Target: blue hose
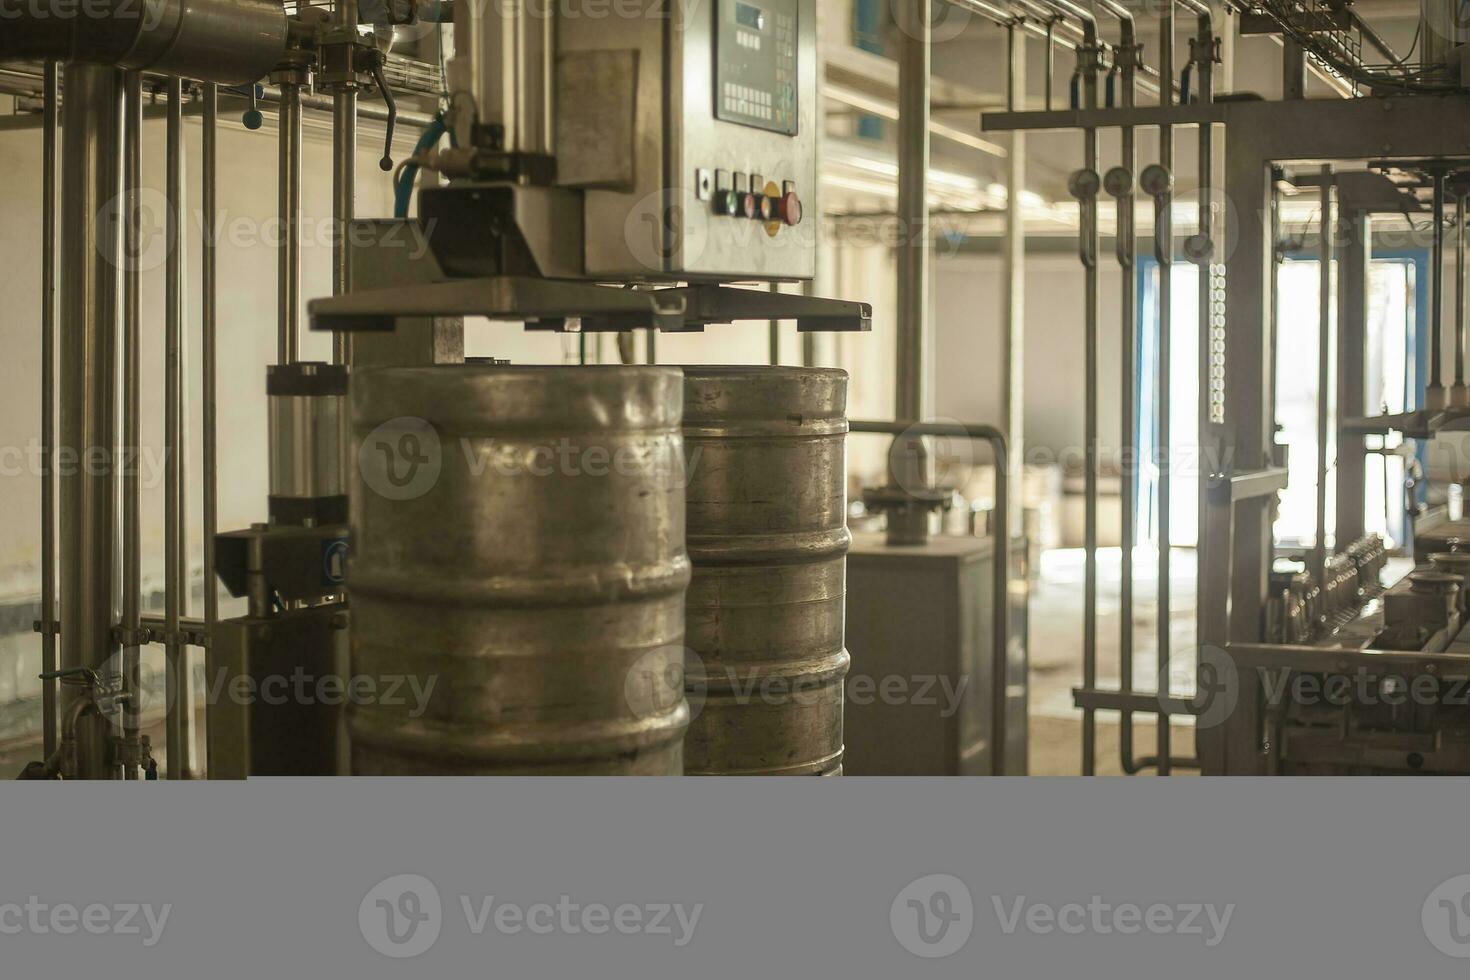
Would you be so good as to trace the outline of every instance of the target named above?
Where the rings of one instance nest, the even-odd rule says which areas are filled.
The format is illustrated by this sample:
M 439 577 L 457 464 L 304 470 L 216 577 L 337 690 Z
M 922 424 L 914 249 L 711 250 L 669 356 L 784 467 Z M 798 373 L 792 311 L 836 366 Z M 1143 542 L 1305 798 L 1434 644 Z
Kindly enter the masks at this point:
M 395 187 L 395 202 L 394 217 L 399 218 L 407 218 L 412 192 L 420 168 L 417 164 L 410 162 L 405 165 Z M 414 151 L 414 157 L 433 148 L 445 134 L 447 129 L 442 115 L 436 115 L 419 140 Z

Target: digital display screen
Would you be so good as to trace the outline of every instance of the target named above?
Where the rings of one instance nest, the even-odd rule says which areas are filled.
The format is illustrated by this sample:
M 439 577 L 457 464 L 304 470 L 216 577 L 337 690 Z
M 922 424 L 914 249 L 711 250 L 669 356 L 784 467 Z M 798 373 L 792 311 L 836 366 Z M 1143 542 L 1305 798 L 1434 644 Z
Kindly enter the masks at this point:
M 764 10 L 750 4 L 737 2 L 735 6 L 735 18 L 737 23 L 747 28 L 760 32 L 764 32 L 766 21 Z
M 796 135 L 798 126 L 798 0 L 716 0 L 715 116 L 719 119 L 786 135 Z

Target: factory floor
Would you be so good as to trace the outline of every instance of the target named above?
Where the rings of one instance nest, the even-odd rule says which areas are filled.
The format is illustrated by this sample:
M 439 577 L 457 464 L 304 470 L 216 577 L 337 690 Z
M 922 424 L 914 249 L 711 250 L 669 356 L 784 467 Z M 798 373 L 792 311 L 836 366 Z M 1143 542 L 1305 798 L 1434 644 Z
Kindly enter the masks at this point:
M 1081 683 L 1084 563 L 1081 549 L 1057 549 L 1043 552 L 1040 575 L 1030 594 L 1030 774 L 1035 775 L 1080 775 L 1081 769 L 1082 714 L 1072 703 L 1072 689 Z M 1134 551 L 1133 679 L 1137 690 L 1155 691 L 1158 611 L 1156 581 L 1157 551 L 1141 547 Z M 1175 548 L 1171 553 L 1171 586 L 1170 633 L 1174 667 L 1171 689 L 1176 696 L 1190 695 L 1188 664 L 1195 648 L 1195 551 Z M 1116 690 L 1119 676 L 1119 593 L 1121 548 L 1099 549 L 1097 658 L 1099 687 Z M 1117 712 L 1098 712 L 1096 774 L 1122 775 Z M 1134 716 L 1135 755 L 1153 755 L 1156 727 L 1151 716 Z M 1173 724 L 1173 754 L 1193 755 L 1193 726 Z

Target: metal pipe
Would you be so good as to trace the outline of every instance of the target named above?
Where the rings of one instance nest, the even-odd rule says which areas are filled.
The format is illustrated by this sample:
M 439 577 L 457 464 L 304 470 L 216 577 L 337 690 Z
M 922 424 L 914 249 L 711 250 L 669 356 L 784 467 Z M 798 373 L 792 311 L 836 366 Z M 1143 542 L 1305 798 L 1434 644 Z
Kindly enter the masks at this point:
M 56 507 L 54 467 L 56 434 L 57 251 L 57 179 L 60 69 L 55 61 L 47 61 L 44 71 L 42 213 L 41 447 L 43 463 L 41 469 L 41 601 L 42 673 L 57 671 L 56 610 Z M 42 681 L 43 726 L 45 755 L 49 758 L 58 746 L 57 681 L 50 679 Z
M 116 446 L 115 377 L 117 367 L 118 283 L 122 228 L 97 217 L 121 191 L 122 90 L 120 72 L 109 66 L 72 61 L 65 68 L 63 82 L 69 105 L 65 115 L 61 186 L 61 325 L 59 349 L 60 424 L 58 485 L 60 492 L 60 669 L 101 668 L 115 650 L 112 632 L 117 489 L 111 464 Z M 79 734 L 80 775 L 84 778 L 109 778 L 107 724 L 94 716 Z M 60 710 L 65 713 L 85 692 L 71 685 L 62 694 Z
M 897 217 L 901 231 L 897 256 L 896 417 L 918 419 L 925 416 L 924 392 L 929 246 L 927 187 L 929 144 L 931 29 L 928 0 L 900 0 L 894 9 L 900 31 L 898 102 L 898 178 Z
M 1119 674 L 1121 691 L 1132 691 L 1134 635 L 1133 630 L 1133 552 L 1136 508 L 1135 381 L 1138 320 L 1136 297 L 1136 241 L 1134 184 L 1136 163 L 1136 128 L 1130 125 L 1120 129 L 1120 167 L 1110 172 L 1104 184 L 1117 201 L 1116 253 L 1121 272 L 1120 293 L 1120 438 L 1123 472 L 1120 487 L 1120 534 Z M 1126 109 L 1136 105 L 1136 68 L 1141 58 L 1132 17 L 1120 20 L 1122 34 L 1116 57 L 1121 63 L 1121 105 Z M 1133 713 L 1125 709 L 1120 713 L 1120 755 L 1125 773 L 1133 766 Z
M 355 216 L 358 95 L 354 81 L 336 82 L 333 92 L 333 143 L 334 159 L 333 180 L 335 237 L 334 242 L 334 295 L 343 295 L 350 292 L 352 283 L 351 254 L 347 244 L 348 229 Z M 358 0 L 337 0 L 335 14 L 337 29 L 348 34 L 356 34 L 360 14 Z M 349 364 L 351 359 L 351 334 L 339 331 L 333 338 L 333 361 L 337 364 Z M 344 434 L 347 421 L 344 416 Z
M 282 94 L 279 136 L 279 214 L 281 226 L 281 242 L 278 265 L 278 338 L 277 361 L 282 364 L 295 363 L 299 358 L 300 303 L 299 222 L 301 195 L 302 153 L 301 87 L 293 82 L 281 85 Z
M 5 13 L 6 27 L 0 34 L 0 61 L 35 59 L 71 59 L 228 84 L 250 83 L 268 73 L 285 51 L 288 39 L 288 20 L 280 0 L 150 0 L 145 15 L 140 7 L 122 3 L 98 5 L 79 14 L 76 9 L 37 3 L 18 5 Z
M 1445 172 L 1441 169 L 1433 173 L 1433 223 L 1430 330 L 1431 350 L 1430 385 L 1426 400 L 1428 407 L 1435 409 L 1444 408 L 1445 400 L 1442 379 L 1442 360 L 1441 356 L 1442 330 L 1444 235 L 1445 186 Z
M 297 88 L 301 108 L 319 111 L 335 111 L 335 99 L 309 93 L 303 93 Z M 409 125 L 422 129 L 427 128 L 433 121 L 433 114 L 409 111 L 399 109 L 395 121 L 401 125 Z M 358 99 L 357 118 L 386 123 L 388 119 L 387 108 L 373 104 L 364 104 Z M 278 105 L 283 102 L 282 88 L 269 85 L 262 85 L 259 102 Z
M 1085 353 L 1084 464 L 1085 469 L 1084 536 L 1085 555 L 1083 647 L 1083 686 L 1089 690 L 1096 686 L 1097 520 L 1098 475 L 1097 470 L 1097 344 L 1098 284 L 1097 254 L 1099 246 L 1097 211 L 1099 140 L 1096 127 L 1083 128 L 1084 169 L 1073 176 L 1072 191 L 1079 201 L 1080 213 L 1079 248 L 1084 267 L 1084 349 Z M 1083 25 L 1085 43 L 1077 47 L 1078 69 L 1082 78 L 1085 108 L 1098 108 L 1098 74 L 1100 51 L 1096 19 L 1089 11 L 1068 0 L 1046 0 L 1052 6 L 1078 19 Z M 1082 773 L 1086 777 L 1095 774 L 1096 748 L 1096 718 L 1094 708 L 1083 708 Z
M 1318 350 L 1317 378 L 1318 392 L 1317 404 L 1316 519 L 1312 571 L 1319 588 L 1326 594 L 1326 505 L 1327 499 L 1329 384 L 1332 316 L 1332 281 L 1333 237 L 1331 216 L 1332 208 L 1332 165 L 1325 164 L 1321 166 L 1320 203 L 1320 222 Z
M 986 441 L 991 447 L 996 471 L 996 493 L 991 536 L 995 553 L 992 589 L 992 665 L 990 736 L 993 775 L 1006 774 L 1005 756 L 1007 742 L 1008 676 L 1010 663 L 1008 610 L 1009 582 L 1006 572 L 1010 545 L 1008 483 L 1010 468 L 1006 435 L 994 426 L 968 423 L 924 423 L 913 421 L 880 422 L 859 420 L 849 422 L 849 432 L 925 437 L 940 436 Z
M 40 116 L 26 115 L 0 117 L 0 131 L 35 129 L 43 129 L 43 120 Z M 423 129 L 432 124 L 433 118 L 430 114 L 399 109 L 397 117 L 398 124 Z M 333 100 L 326 97 L 303 93 L 301 99 L 303 110 L 333 112 Z M 359 102 L 358 119 L 386 123 L 388 113 L 384 107 Z M 279 89 L 263 84 L 259 104 L 278 105 L 280 100 Z M 21 75 L 21 72 L 0 72 L 0 94 L 32 94 L 29 88 L 19 92 L 5 82 L 6 75 Z M 227 108 L 247 103 L 247 99 L 227 89 L 224 95 Z M 197 105 L 191 102 L 186 108 L 185 117 L 200 114 Z M 34 93 L 40 96 L 43 83 L 38 74 Z M 145 119 L 156 117 L 152 106 L 145 108 Z M 152 77 L 145 73 L 145 85 Z
M 1457 404 L 1466 402 L 1465 382 L 1467 353 L 1466 320 L 1466 213 L 1470 195 L 1462 185 L 1456 197 L 1456 294 L 1455 325 L 1456 347 L 1455 380 Z
M 218 209 L 218 88 L 208 83 L 202 90 L 203 116 L 201 147 L 202 265 L 201 280 L 202 304 L 201 352 L 202 370 L 202 454 L 203 495 L 202 508 L 203 536 L 204 624 L 208 637 L 215 637 L 219 614 L 215 540 L 218 528 L 218 451 L 217 340 L 218 310 L 217 241 Z
M 1058 18 L 1052 17 L 1046 20 L 1045 37 L 1045 79 L 1044 102 L 1046 111 L 1051 111 L 1054 107 L 1055 41 L 1055 26 Z
M 182 82 L 174 78 L 167 85 L 166 165 L 165 192 L 167 211 L 165 221 L 167 246 L 165 312 L 165 600 L 168 709 L 166 724 L 166 747 L 169 779 L 190 779 L 189 714 L 191 707 L 187 647 L 179 637 L 186 584 L 184 564 L 184 505 L 183 368 L 184 318 L 183 243 L 181 210 L 186 204 L 183 193 Z
M 1156 230 L 1156 240 L 1162 247 L 1159 253 L 1159 336 L 1157 348 L 1159 372 L 1157 442 L 1160 458 L 1158 485 L 1158 572 L 1157 595 L 1158 637 L 1156 661 L 1161 708 L 1156 730 L 1158 774 L 1169 776 L 1171 764 L 1171 728 L 1169 714 L 1161 709 L 1169 695 L 1171 651 L 1170 634 L 1171 593 L 1171 418 L 1171 328 L 1173 237 L 1172 214 L 1172 194 L 1171 190 L 1165 193 L 1159 216 L 1163 227 Z M 1174 74 L 1175 9 L 1173 2 L 1165 3 L 1160 23 L 1161 37 L 1160 71 L 1165 79 L 1172 81 Z M 1160 164 L 1173 176 L 1173 128 L 1166 124 L 1160 127 Z M 1175 104 L 1171 84 L 1165 86 L 1160 101 L 1167 106 Z
M 771 319 L 768 323 L 768 364 L 775 366 L 780 364 L 780 343 L 779 320 Z M 780 293 L 780 284 L 772 282 L 768 287 L 769 291 L 773 293 Z
M 335 234 L 332 240 L 332 295 L 346 295 L 353 287 L 353 268 L 347 244 L 348 229 L 357 215 L 357 90 L 341 84 L 332 96 L 334 107 L 332 114 L 332 222 L 335 226 Z M 332 364 L 348 364 L 351 359 L 351 335 L 344 331 L 332 336 Z
M 1215 379 L 1220 378 L 1223 398 L 1223 371 L 1216 369 L 1213 351 L 1217 338 L 1223 349 L 1223 315 L 1216 321 L 1212 195 L 1214 155 L 1213 126 L 1207 123 L 1197 127 L 1197 172 L 1198 188 L 1197 231 L 1187 250 L 1196 263 L 1198 271 L 1197 296 L 1199 327 L 1197 360 L 1199 380 L 1197 438 L 1201 453 L 1215 443 L 1211 438 Z M 1202 105 L 1214 102 L 1214 31 L 1209 7 L 1205 5 L 1198 21 L 1193 63 L 1195 70 L 1197 99 Z M 1203 534 L 1197 536 L 1197 560 L 1201 565 L 1217 559 Z M 1208 513 L 1207 480 L 1198 481 L 1197 515 Z M 1202 648 L 1205 641 L 1204 628 L 1197 616 L 1197 646 Z M 1160 721 L 1169 722 L 1167 715 Z
M 132 461 L 123 474 L 122 513 L 122 587 L 121 622 L 124 634 L 123 665 L 123 689 L 136 697 L 140 687 L 141 548 L 140 529 L 141 495 L 141 266 L 141 234 L 142 78 L 140 72 L 130 71 L 124 74 L 124 227 L 123 374 L 122 425 L 125 459 Z M 137 736 L 137 699 L 124 707 L 125 735 L 130 739 Z M 124 777 L 135 775 L 134 767 L 127 766 Z
M 1002 299 L 1005 324 L 1002 386 L 1005 411 L 1005 430 L 1009 433 L 1012 452 L 1019 459 L 1024 457 L 1025 280 L 1025 221 L 1022 203 L 1026 168 L 1026 133 L 1018 131 L 1011 134 L 1007 167 L 1006 234 L 1003 255 L 1003 286 Z M 1007 27 L 1007 111 L 1022 111 L 1026 105 L 1026 36 L 1016 23 Z M 1022 519 L 1020 494 L 1011 494 L 1014 511 L 1010 516 L 1014 526 L 1019 527 Z

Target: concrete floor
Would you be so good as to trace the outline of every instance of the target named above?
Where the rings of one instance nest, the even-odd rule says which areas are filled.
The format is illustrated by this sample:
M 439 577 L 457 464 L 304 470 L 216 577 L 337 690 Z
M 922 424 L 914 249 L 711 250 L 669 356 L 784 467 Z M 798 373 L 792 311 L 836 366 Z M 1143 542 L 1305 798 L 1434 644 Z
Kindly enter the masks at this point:
M 1082 713 L 1072 705 L 1072 690 L 1082 682 L 1084 555 L 1080 549 L 1056 549 L 1042 554 L 1040 580 L 1033 585 L 1030 600 L 1030 772 L 1034 775 L 1080 775 L 1081 769 Z M 1171 606 L 1170 610 L 1171 692 L 1177 696 L 1191 695 L 1195 634 L 1195 551 L 1175 548 L 1171 553 Z M 1136 690 L 1157 690 L 1157 552 L 1140 547 L 1134 551 L 1133 680 Z M 1120 642 L 1119 594 L 1121 549 L 1099 549 L 1097 662 L 1098 686 L 1112 690 L 1118 687 Z M 1122 775 L 1119 746 L 1120 720 L 1117 712 L 1098 712 L 1096 771 L 1099 775 Z M 1153 717 L 1134 716 L 1135 756 L 1153 755 L 1156 731 Z M 1193 725 L 1173 724 L 1173 754 L 1193 755 Z

